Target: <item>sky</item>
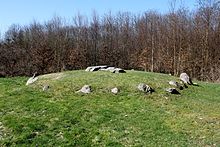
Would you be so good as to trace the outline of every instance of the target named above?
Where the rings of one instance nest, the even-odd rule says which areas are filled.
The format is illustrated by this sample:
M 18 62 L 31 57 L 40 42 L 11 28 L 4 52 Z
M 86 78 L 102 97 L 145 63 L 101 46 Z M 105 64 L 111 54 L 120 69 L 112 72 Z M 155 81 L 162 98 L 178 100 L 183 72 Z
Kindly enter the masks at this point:
M 0 33 L 2 34 L 13 24 L 18 24 L 22 26 L 29 24 L 35 20 L 42 23 L 49 20 L 54 16 L 59 16 L 71 20 L 71 18 L 75 16 L 79 13 L 82 15 L 89 17 L 93 15 L 91 14 L 95 11 L 101 16 L 110 11 L 114 14 L 118 12 L 130 12 L 135 14 L 139 14 L 151 10 L 155 10 L 161 13 L 169 12 L 170 0 L 0 0 L 0 6 L 1 4 L 0 13 Z M 182 1 L 185 6 L 191 10 L 195 8 L 196 4 L 196 0 L 175 0 L 178 1 Z

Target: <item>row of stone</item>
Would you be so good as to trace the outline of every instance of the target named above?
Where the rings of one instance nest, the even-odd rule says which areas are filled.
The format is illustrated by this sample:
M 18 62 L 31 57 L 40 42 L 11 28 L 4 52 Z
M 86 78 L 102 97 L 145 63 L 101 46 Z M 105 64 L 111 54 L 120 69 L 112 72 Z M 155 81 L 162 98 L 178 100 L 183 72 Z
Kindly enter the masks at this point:
M 84 85 L 80 90 L 75 93 L 81 93 L 79 92 L 86 94 L 88 94 L 92 92 L 91 86 L 89 85 Z M 115 87 L 111 89 L 111 92 L 114 94 L 118 94 L 119 90 L 117 87 Z
M 181 83 L 179 83 L 175 81 L 170 81 L 169 84 L 170 86 L 171 84 L 172 88 L 168 88 L 164 90 L 172 94 L 180 94 L 180 93 L 176 88 L 180 89 L 178 90 L 183 90 L 184 88 L 188 88 L 187 84 L 189 85 L 193 85 L 192 81 L 191 80 L 187 74 L 186 73 L 182 73 L 180 76 Z M 155 91 L 153 88 L 148 85 L 144 83 L 140 83 L 137 87 L 138 90 L 145 93 L 151 93 Z M 89 85 L 85 85 L 78 91 L 77 92 L 77 93 L 81 92 L 82 93 L 88 94 L 91 93 L 92 89 L 91 91 L 91 86 Z M 115 94 L 116 94 L 120 91 L 119 90 L 116 86 L 115 88 L 111 89 L 111 92 Z

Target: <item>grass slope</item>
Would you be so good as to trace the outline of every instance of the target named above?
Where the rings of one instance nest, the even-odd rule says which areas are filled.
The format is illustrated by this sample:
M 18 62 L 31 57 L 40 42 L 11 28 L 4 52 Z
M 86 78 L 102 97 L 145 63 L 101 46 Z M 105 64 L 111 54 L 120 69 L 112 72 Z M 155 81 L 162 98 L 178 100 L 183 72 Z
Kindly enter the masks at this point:
M 218 84 L 199 82 L 199 86 L 191 86 L 187 89 L 180 91 L 182 95 L 172 95 L 164 92 L 164 88 L 169 88 L 168 81 L 177 78 L 172 76 L 162 74 L 141 72 L 137 71 L 129 71 L 125 74 L 114 74 L 107 72 L 101 72 L 69 71 L 67 72 L 51 74 L 40 76 L 38 81 L 34 84 L 30 86 L 25 86 L 27 79 L 26 77 L 8 78 L 0 78 L 0 146 L 101 146 L 169 146 L 175 146 L 179 147 L 184 146 L 220 146 L 220 85 Z M 141 82 L 147 83 L 156 90 L 153 94 L 145 94 L 138 91 L 136 86 Z M 85 84 L 91 85 L 93 90 L 91 94 L 84 95 L 76 92 Z M 120 91 L 119 95 L 114 95 L 109 92 L 112 87 L 118 87 Z M 50 88 L 47 92 L 42 91 L 42 85 L 49 84 Z

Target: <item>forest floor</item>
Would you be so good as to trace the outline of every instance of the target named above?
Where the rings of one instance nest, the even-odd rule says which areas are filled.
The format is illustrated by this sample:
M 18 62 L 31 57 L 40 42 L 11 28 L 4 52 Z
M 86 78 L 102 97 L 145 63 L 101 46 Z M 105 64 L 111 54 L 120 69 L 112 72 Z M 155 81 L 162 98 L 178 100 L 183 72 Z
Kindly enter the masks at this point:
M 180 91 L 181 95 L 174 95 L 167 93 L 164 89 L 170 87 L 168 83 L 171 80 L 178 80 L 178 78 L 164 74 L 142 72 L 140 71 L 125 71 L 128 73 L 115 74 L 108 72 L 100 71 L 96 72 L 74 71 L 66 71 L 66 72 L 50 74 L 39 76 L 39 80 L 32 85 L 26 86 L 27 77 L 0 78 L 0 146 L 103 146 L 148 146 L 152 147 L 163 146 L 174 146 L 178 147 L 185 146 L 220 146 L 220 84 L 202 82 L 196 81 L 199 86 L 192 86 Z M 145 83 L 152 87 L 156 91 L 151 94 L 146 94 L 138 91 L 137 86 L 140 83 Z M 92 89 L 92 93 L 88 94 L 75 93 L 85 84 L 91 85 Z M 115 87 L 119 87 L 120 91 L 116 96 L 109 91 Z M 42 86 L 47 84 L 51 87 L 47 91 L 43 91 Z

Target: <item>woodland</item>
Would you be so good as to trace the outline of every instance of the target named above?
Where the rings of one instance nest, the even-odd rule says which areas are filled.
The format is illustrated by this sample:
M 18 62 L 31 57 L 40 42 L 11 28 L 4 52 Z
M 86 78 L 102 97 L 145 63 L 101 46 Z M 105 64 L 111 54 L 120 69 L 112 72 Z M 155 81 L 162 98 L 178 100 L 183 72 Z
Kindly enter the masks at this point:
M 34 21 L 27 25 L 23 26 L 14 24 L 3 34 L 1 34 L 0 43 L 0 76 L 29 76 L 36 72 L 39 74 L 43 74 L 68 70 L 75 70 L 84 69 L 88 66 L 95 65 L 106 65 L 118 67 L 125 69 L 145 70 L 146 71 L 164 73 L 175 75 L 185 72 L 195 79 L 207 81 L 220 81 L 220 3 L 215 0 L 199 0 L 196 9 L 190 10 L 183 6 L 177 8 L 171 4 L 170 11 L 164 14 L 156 11 L 149 11 L 139 14 L 133 14 L 129 12 L 119 12 L 113 15 L 110 11 L 102 16 L 94 11 L 90 17 L 85 16 L 80 14 L 73 16 L 71 21 L 68 21 L 64 18 L 55 15 L 52 19 L 42 23 Z

